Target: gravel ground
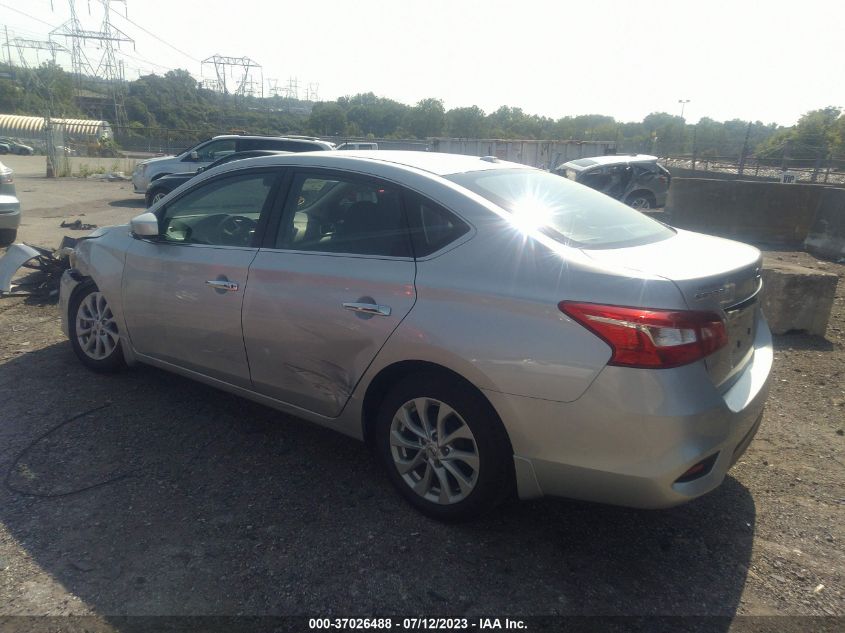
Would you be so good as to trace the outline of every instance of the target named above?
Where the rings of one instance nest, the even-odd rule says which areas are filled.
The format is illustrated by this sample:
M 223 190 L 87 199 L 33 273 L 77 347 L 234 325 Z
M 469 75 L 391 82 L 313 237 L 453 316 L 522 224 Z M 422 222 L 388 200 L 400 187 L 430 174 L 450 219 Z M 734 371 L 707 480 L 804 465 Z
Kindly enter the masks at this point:
M 840 284 L 826 338 L 792 335 L 777 337 L 773 390 L 761 429 L 745 456 L 716 491 L 687 505 L 663 511 L 642 511 L 553 499 L 510 505 L 476 523 L 454 526 L 433 522 L 414 511 L 394 492 L 366 448 L 355 441 L 185 379 L 143 366 L 111 377 L 84 371 L 61 334 L 56 306 L 21 298 L 0 298 L 0 595 L 0 615 L 310 614 L 339 616 L 381 614 L 474 616 L 483 614 L 685 615 L 800 615 L 845 616 L 845 379 L 845 282 Z M 85 208 L 92 217 L 132 216 L 140 205 L 121 183 L 59 182 L 23 177 L 17 183 L 28 217 L 21 238 L 38 242 L 40 227 L 58 223 L 49 201 L 62 197 L 64 207 Z M 817 261 L 804 253 L 771 253 L 775 256 L 845 275 L 845 266 Z

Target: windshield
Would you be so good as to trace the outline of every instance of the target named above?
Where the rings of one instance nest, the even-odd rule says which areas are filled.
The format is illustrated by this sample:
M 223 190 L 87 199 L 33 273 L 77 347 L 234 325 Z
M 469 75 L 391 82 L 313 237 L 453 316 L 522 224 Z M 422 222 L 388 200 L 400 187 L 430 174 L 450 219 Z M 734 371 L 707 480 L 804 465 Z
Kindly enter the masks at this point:
M 603 194 L 559 176 L 538 170 L 522 169 L 502 169 L 470 172 L 445 176 L 450 180 L 486 198 L 512 214 L 514 224 L 526 229 L 538 229 L 557 240 L 570 245 L 583 248 L 615 248 L 638 245 L 666 239 L 675 234 L 670 228 Z

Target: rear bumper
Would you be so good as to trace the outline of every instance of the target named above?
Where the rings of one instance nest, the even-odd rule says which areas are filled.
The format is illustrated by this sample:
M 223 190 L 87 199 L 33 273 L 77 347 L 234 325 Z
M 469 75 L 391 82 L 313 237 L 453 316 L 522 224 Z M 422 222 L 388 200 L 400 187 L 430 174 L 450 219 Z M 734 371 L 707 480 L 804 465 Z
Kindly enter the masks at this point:
M 487 396 L 499 412 L 509 433 L 514 450 L 519 495 L 523 498 L 551 495 L 642 508 L 668 507 L 689 501 L 716 488 L 756 434 L 768 393 L 773 354 L 771 335 L 762 317 L 757 332 L 753 357 L 730 389 L 722 395 L 713 387 L 702 362 L 671 370 L 636 370 L 607 366 L 584 394 L 574 402 L 564 403 L 486 391 Z M 716 459 L 705 475 L 682 483 L 677 481 L 689 468 L 714 455 Z

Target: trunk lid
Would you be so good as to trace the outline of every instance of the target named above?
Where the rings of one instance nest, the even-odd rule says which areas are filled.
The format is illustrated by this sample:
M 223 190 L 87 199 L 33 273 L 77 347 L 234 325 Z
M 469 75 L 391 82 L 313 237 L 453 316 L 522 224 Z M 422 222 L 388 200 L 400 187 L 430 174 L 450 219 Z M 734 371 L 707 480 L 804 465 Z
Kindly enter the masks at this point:
M 668 239 L 644 245 L 617 249 L 582 249 L 588 257 L 604 264 L 662 277 L 672 281 L 680 290 L 690 310 L 718 312 L 725 319 L 729 340 L 728 345 L 705 359 L 708 372 L 716 385 L 724 389 L 730 386 L 732 377 L 738 374 L 751 357 L 760 302 L 762 256 L 759 250 L 749 245 L 720 238 L 676 229 L 676 235 Z

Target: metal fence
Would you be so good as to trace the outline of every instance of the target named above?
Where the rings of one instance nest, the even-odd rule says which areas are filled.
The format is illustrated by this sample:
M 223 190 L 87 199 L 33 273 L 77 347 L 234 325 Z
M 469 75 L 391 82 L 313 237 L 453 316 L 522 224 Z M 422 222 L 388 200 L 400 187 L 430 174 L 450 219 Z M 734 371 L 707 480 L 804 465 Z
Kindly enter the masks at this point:
M 740 160 L 736 157 L 693 158 L 688 156 L 669 156 L 660 160 L 668 167 L 690 172 L 699 172 L 717 177 L 726 177 L 740 179 L 845 185 L 845 159 L 829 159 L 821 161 L 812 159 L 789 159 L 771 160 L 752 158 Z

